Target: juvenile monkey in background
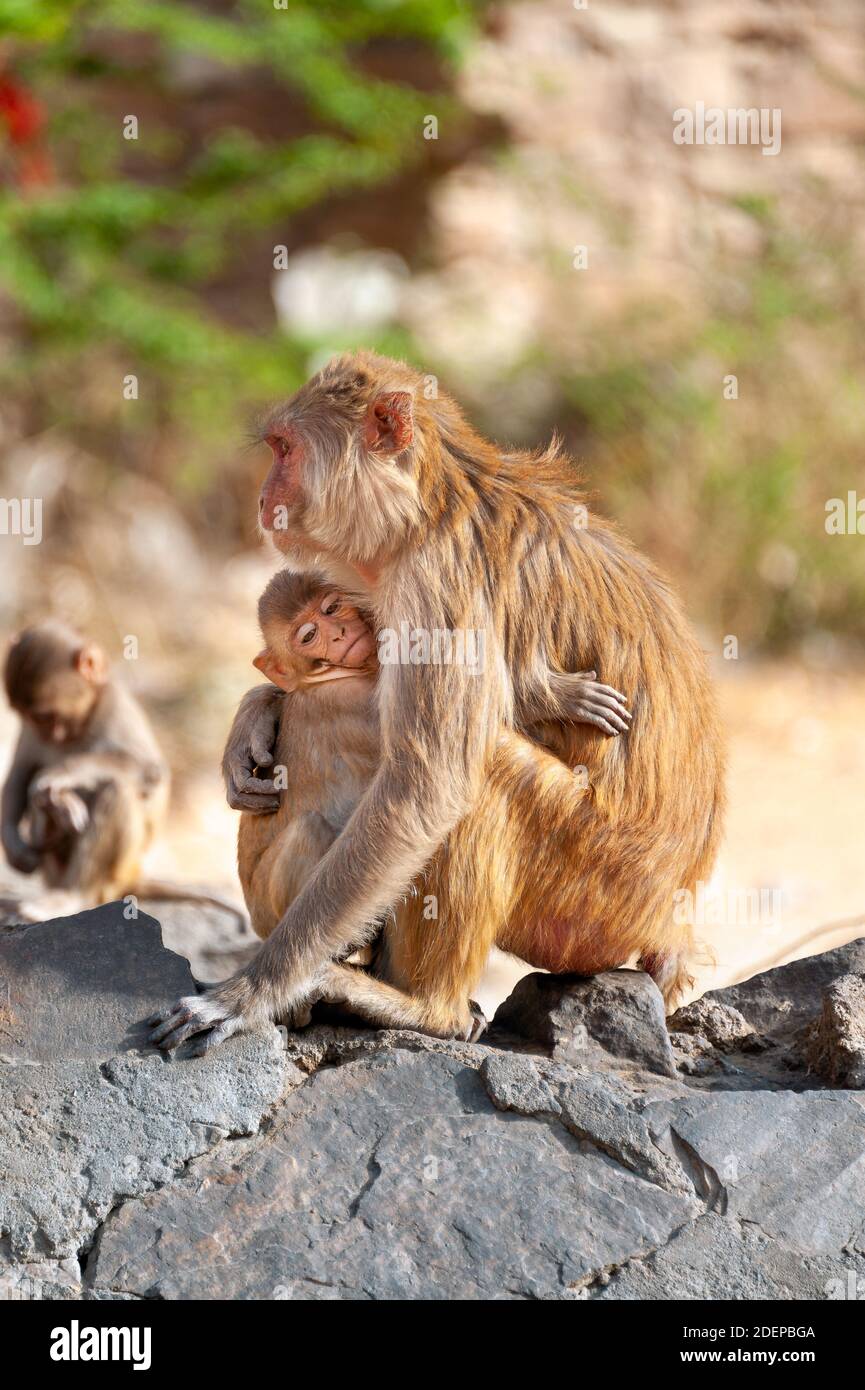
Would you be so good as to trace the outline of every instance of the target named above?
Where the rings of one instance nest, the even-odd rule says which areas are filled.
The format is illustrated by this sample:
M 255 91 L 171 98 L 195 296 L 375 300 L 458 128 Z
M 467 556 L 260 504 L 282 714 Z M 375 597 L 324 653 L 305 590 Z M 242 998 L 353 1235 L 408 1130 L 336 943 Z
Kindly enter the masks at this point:
M 252 925 L 259 937 L 268 937 L 346 823 L 371 782 L 381 759 L 376 685 L 379 669 L 374 632 L 363 614 L 319 572 L 295 574 L 285 570 L 273 576 L 259 601 L 259 621 L 265 646 L 253 664 L 284 692 L 275 749 L 276 764 L 286 769 L 286 783 L 274 815 L 241 814 L 238 837 L 238 872 Z M 596 681 L 592 672 L 563 677 L 567 717 L 593 723 L 610 734 L 627 731 L 629 717 L 623 696 Z
M 473 430 L 444 390 L 429 398 L 423 374 L 401 363 L 365 353 L 334 358 L 272 416 L 263 430 L 273 461 L 259 498 L 261 526 L 295 567 L 323 566 L 334 583 L 363 596 L 378 630 L 471 630 L 485 633 L 486 661 L 480 678 L 456 665 L 383 665 L 377 688 L 382 754 L 376 774 L 348 822 L 246 971 L 167 1012 L 152 1037 L 169 1047 L 202 1032 L 205 1046 L 264 1020 L 286 1016 L 314 996 L 344 944 L 398 903 L 421 872 L 435 883 L 440 906 L 436 922 L 396 924 L 388 948 L 388 979 L 431 1033 L 463 1035 L 471 1024 L 469 999 L 491 944 L 498 942 L 537 968 L 590 974 L 639 957 L 670 1004 L 687 983 L 693 924 L 676 916 L 676 896 L 709 877 L 721 833 L 724 758 L 717 709 L 703 654 L 666 582 L 613 525 L 590 509 L 573 468 L 556 445 L 535 454 L 496 447 Z M 591 667 L 628 694 L 635 721 L 628 739 L 603 740 L 595 729 L 563 723 L 558 674 Z M 488 800 L 499 744 L 541 721 L 554 763 L 520 780 L 514 764 L 507 772 L 508 797 Z M 251 767 L 274 724 L 272 696 L 248 698 L 228 766 Z M 497 893 L 490 867 L 499 862 L 504 824 L 506 853 L 515 856 Z M 245 775 L 232 791 L 255 800 L 254 777 Z M 562 780 L 563 763 L 585 767 L 583 781 Z
M 46 887 L 78 897 L 81 907 L 118 898 L 137 881 L 142 859 L 165 815 L 169 785 L 168 771 L 146 716 L 131 694 L 111 679 L 103 650 L 58 622 L 51 621 L 23 630 L 11 643 L 5 660 L 4 684 L 11 707 L 21 716 L 22 728 L 2 795 L 2 842 L 9 863 L 24 874 L 39 871 Z

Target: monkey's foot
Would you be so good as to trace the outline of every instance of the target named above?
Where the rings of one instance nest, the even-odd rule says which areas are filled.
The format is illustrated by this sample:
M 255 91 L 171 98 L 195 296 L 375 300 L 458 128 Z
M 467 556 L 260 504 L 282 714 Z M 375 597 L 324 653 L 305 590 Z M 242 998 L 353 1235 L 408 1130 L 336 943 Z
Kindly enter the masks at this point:
M 463 1035 L 463 1040 L 469 1042 L 475 1042 L 482 1036 L 488 1026 L 488 1021 L 477 1003 L 469 999 L 470 1020 L 467 1029 Z
M 319 996 L 312 983 L 298 992 L 296 1003 L 275 1009 L 262 989 L 244 971 L 198 995 L 182 997 L 172 1006 L 159 1011 L 145 1021 L 149 1029 L 148 1044 L 170 1051 L 195 1038 L 187 1053 L 191 1057 L 198 1057 L 236 1033 L 251 1030 L 265 1022 L 277 1020 L 292 1028 L 301 1028 L 311 1021 L 310 1006 Z
M 190 1056 L 199 1056 L 237 1032 L 249 1026 L 242 1014 L 233 1011 L 208 993 L 201 995 L 183 997 L 174 1004 L 150 1016 L 145 1023 L 150 1030 L 147 1042 L 166 1051 L 176 1048 L 194 1036 L 196 1040 L 190 1050 Z
M 312 997 L 294 1008 L 281 1011 L 276 1021 L 279 1026 L 295 1031 L 302 1029 L 310 1025 L 312 1021 L 312 1004 L 318 1001 Z
M 249 977 L 246 971 L 241 971 L 233 977 L 197 995 L 183 997 L 173 1005 L 156 1013 L 146 1021 L 151 1031 L 147 1040 L 150 1044 L 169 1051 L 195 1037 L 195 1042 L 189 1051 L 189 1056 L 199 1056 L 237 1032 L 252 1029 L 272 1016 L 261 990 Z

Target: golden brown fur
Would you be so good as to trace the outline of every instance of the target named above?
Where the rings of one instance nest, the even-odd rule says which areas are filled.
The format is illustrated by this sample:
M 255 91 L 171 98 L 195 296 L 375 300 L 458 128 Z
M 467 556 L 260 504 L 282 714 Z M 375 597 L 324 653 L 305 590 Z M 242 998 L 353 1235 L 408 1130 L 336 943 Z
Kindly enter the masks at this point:
M 277 766 L 287 768 L 286 785 L 277 811 L 269 816 L 242 814 L 238 834 L 238 870 L 252 926 L 260 937 L 268 938 L 342 828 L 371 781 L 379 762 L 379 738 L 374 676 L 306 688 L 287 695 L 282 708 L 275 752 Z
M 607 521 L 589 512 L 571 465 L 555 446 L 536 454 L 501 450 L 471 430 L 450 398 L 424 399 L 422 376 L 404 365 L 361 353 L 332 361 L 270 420 L 265 432 L 275 457 L 262 491 L 262 523 L 294 565 L 316 563 L 364 595 L 379 628 L 480 628 L 486 637 L 486 668 L 480 677 L 452 665 L 386 665 L 378 682 L 383 761 L 366 795 L 250 968 L 200 1002 L 186 1001 L 159 1035 L 170 1044 L 208 1027 L 214 1041 L 258 1018 L 278 1016 L 323 990 L 352 995 L 351 973 L 328 964 L 342 943 L 400 900 L 421 871 L 440 902 L 436 921 L 423 920 L 418 899 L 409 899 L 389 937 L 389 979 L 411 997 L 387 989 L 369 1012 L 383 1020 L 410 1019 L 436 1033 L 465 1032 L 472 1028 L 468 999 L 493 940 L 537 963 L 559 970 L 611 968 L 638 951 L 671 1000 L 686 976 L 691 932 L 673 922 L 673 894 L 708 876 L 721 832 L 723 758 L 717 714 L 704 659 L 675 599 L 652 565 Z M 630 696 L 635 720 L 630 736 L 610 742 L 591 729 L 564 729 L 555 673 L 589 667 Z M 527 759 L 510 738 L 540 721 L 557 758 Z M 588 789 L 576 782 L 561 760 L 587 768 Z

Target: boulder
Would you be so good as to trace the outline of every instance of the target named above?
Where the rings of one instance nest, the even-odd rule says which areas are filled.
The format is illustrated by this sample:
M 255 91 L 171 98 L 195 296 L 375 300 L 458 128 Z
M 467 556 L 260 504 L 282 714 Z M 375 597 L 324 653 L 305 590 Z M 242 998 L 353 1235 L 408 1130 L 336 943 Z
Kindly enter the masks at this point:
M 675 1065 L 666 1025 L 663 999 L 653 980 L 642 971 L 616 970 L 590 977 L 535 973 L 525 976 L 498 1009 L 493 1020 L 493 1027 L 542 1044 L 554 1059 L 582 1069 L 635 1067 L 668 1076 L 675 1075 Z
M 814 1024 L 806 1046 L 806 1056 L 814 1071 L 832 1082 L 851 1088 L 865 1089 L 865 974 L 849 974 L 841 976 L 823 990 L 821 1013 Z

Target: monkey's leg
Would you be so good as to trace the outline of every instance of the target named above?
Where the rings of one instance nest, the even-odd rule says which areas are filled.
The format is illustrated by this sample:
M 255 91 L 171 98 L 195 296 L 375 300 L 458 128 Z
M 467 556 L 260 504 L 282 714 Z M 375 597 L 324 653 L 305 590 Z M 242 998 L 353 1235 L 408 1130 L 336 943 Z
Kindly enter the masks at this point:
M 381 976 L 412 1000 L 414 1021 L 401 1024 L 440 1036 L 477 1037 L 479 1011 L 471 1000 L 493 945 L 501 934 L 517 889 L 520 848 L 514 837 L 509 796 L 494 774 L 490 776 L 475 806 L 455 828 L 407 899 L 399 904 L 385 926 Z
M 356 967 L 334 963 L 327 967 L 321 988 L 321 1000 L 331 1003 L 343 1005 L 380 1028 L 401 1029 L 438 1033 L 431 1025 L 428 1003 L 424 999 L 410 995 Z M 461 1035 L 453 1025 L 441 1031 L 447 1036 L 462 1036 L 465 1041 L 474 1041 L 480 1037 L 486 1026 L 486 1021 L 478 1006 L 469 1000 L 468 1014 Z
M 319 814 L 308 814 L 285 820 L 281 811 L 270 817 L 256 816 L 246 813 L 242 816 L 238 837 L 238 865 L 240 880 L 253 929 L 260 938 L 267 940 L 287 908 L 301 890 L 315 867 L 330 846 L 337 833 Z
M 338 833 L 319 813 L 309 813 L 296 820 L 275 843 L 262 864 L 261 873 L 266 881 L 266 898 L 269 911 L 269 925 L 265 932 L 255 928 L 260 936 L 267 937 L 301 891 L 318 863 L 330 847 Z

